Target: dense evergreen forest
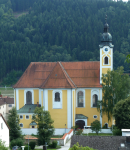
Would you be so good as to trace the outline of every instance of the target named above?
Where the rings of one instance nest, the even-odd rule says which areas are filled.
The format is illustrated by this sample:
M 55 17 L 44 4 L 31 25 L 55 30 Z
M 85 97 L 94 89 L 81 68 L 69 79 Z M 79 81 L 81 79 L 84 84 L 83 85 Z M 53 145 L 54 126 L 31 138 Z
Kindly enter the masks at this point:
M 113 1 L 93 0 L 0 0 L 0 67 L 0 79 L 4 81 L 0 84 L 10 84 L 14 83 L 7 80 L 14 74 L 17 79 L 21 74 L 26 69 L 30 62 L 47 61 L 94 61 L 99 60 L 100 52 L 99 54 L 100 35 L 102 34 L 105 21 L 105 13 L 108 17 L 107 21 L 110 27 L 109 30 L 113 37 L 114 51 L 114 70 L 118 67 L 124 65 L 125 71 L 129 70 L 129 64 L 125 63 L 126 56 L 130 51 L 130 2 L 126 3 L 121 1 L 117 2 Z M 16 18 L 14 16 L 14 12 L 22 12 L 24 11 L 28 11 L 27 15 L 22 15 Z

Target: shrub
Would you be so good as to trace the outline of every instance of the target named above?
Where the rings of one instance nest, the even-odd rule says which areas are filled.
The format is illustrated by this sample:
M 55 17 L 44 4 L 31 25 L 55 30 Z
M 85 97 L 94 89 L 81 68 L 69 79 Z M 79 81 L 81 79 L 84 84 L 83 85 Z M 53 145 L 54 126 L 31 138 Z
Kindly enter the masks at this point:
M 1 141 L 1 138 L 0 141 L 0 150 L 9 150 L 7 149 L 9 148 L 5 147 L 5 143 Z
M 87 147 L 84 147 L 80 146 L 78 142 L 77 143 L 73 145 L 74 146 L 68 149 L 71 150 L 93 150 L 95 149 L 85 146 Z
M 77 135 L 81 135 L 83 131 L 82 129 L 78 128 L 75 133 Z
M 101 131 L 101 126 L 100 121 L 96 120 L 92 122 L 91 125 L 92 132 L 95 131 L 98 136 L 98 132 Z
M 102 129 L 107 129 L 106 125 L 103 125 Z
M 52 148 L 56 148 L 57 146 L 57 141 L 53 141 L 51 145 L 50 143 L 50 147 Z
M 112 133 L 113 131 L 113 135 L 117 136 L 121 136 L 122 134 L 121 130 L 119 129 L 115 126 L 115 128 L 114 126 Z
M 24 149 L 24 150 L 28 150 L 28 145 L 26 145 Z M 29 150 L 31 150 L 31 147 L 29 145 Z
M 20 138 L 19 138 L 12 140 L 10 143 L 10 148 L 12 148 L 12 147 L 17 145 L 18 146 L 20 147 L 23 146 L 24 143 L 22 139 Z
M 29 147 L 30 146 L 32 150 L 34 150 L 36 143 L 35 141 L 30 141 L 29 143 Z

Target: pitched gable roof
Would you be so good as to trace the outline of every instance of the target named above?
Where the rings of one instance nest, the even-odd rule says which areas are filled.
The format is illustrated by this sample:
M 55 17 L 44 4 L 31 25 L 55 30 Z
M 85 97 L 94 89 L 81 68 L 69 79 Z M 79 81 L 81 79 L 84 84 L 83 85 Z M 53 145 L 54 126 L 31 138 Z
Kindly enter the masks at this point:
M 2 97 L 1 99 L 0 97 L 0 106 L 6 104 L 14 104 L 14 98 L 8 98 L 10 97 L 6 98 Z
M 86 87 L 101 87 L 100 82 L 100 62 L 94 61 L 96 62 L 90 62 L 84 61 L 86 62 L 35 62 L 31 63 L 17 83 L 12 87 L 17 88 L 67 88 Z
M 2 114 L 0 112 L 0 117 L 2 117 L 2 118 L 9 129 L 10 129 L 10 128 L 7 123 Z
M 57 62 L 55 66 L 50 74 L 46 80 L 41 87 L 42 88 L 74 88 L 76 87 L 67 74 L 64 69 L 60 62 Z

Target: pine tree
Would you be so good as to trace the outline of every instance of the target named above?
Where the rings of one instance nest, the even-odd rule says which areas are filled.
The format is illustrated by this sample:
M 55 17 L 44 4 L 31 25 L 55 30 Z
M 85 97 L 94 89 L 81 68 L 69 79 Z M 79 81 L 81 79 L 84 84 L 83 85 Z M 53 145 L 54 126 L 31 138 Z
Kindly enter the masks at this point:
M 16 108 L 14 106 L 11 111 L 10 109 L 10 113 L 8 117 L 8 121 L 7 122 L 10 128 L 10 141 L 12 141 L 13 140 L 21 137 L 21 130 L 19 124 L 20 120 L 18 115 L 17 114 Z

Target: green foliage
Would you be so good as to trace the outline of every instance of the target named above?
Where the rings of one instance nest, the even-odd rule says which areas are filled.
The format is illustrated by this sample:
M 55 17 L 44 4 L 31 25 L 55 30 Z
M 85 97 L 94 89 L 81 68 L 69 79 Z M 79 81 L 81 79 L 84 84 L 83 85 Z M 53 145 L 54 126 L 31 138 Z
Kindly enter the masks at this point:
M 10 111 L 9 115 L 8 116 L 8 121 L 7 122 L 10 128 L 10 141 L 15 140 L 13 139 L 21 138 L 22 134 L 21 136 L 21 129 L 19 125 L 20 120 L 18 115 L 17 114 L 16 108 L 14 106 Z
M 91 122 L 91 126 L 92 132 L 95 131 L 98 136 L 98 132 L 101 131 L 101 126 L 100 121 L 96 120 L 95 121 L 94 120 L 92 124 Z
M 21 71 L 17 71 L 13 70 L 8 74 L 7 74 L 5 78 L 3 78 L 1 85 L 6 86 L 4 85 L 9 86 L 10 86 L 16 83 L 21 76 L 23 72 Z
M 80 146 L 78 142 L 77 143 L 73 145 L 74 146 L 68 149 L 71 150 L 94 150 L 94 149 L 87 146 L 85 147 Z
M 36 141 L 30 141 L 29 143 L 29 147 L 30 146 L 32 150 L 34 150 L 36 143 Z
M 130 50 L 130 19 L 129 15 L 130 9 L 130 3 L 117 2 L 113 1 L 79 0 L 74 1 L 72 0 L 64 0 L 60 1 L 56 0 L 50 1 L 52 0 L 0 0 L 0 20 L 1 18 L 0 27 L 1 30 L 0 33 L 0 79 L 9 78 L 5 75 L 9 74 L 13 70 L 17 71 L 20 70 L 25 71 L 30 62 L 47 61 L 88 61 L 90 60 L 95 61 L 99 61 L 99 56 L 100 58 L 98 47 L 100 43 L 99 34 L 103 32 L 104 20 L 104 15 L 107 11 L 108 18 L 108 22 L 110 26 L 110 32 L 113 36 L 114 50 L 114 70 L 119 66 L 123 65 L 126 71 L 129 69 L 129 64 L 124 63 L 126 56 Z M 28 13 L 16 19 L 13 14 L 13 10 L 14 12 L 24 11 L 22 12 L 28 11 Z M 8 84 L 10 85 L 14 84 L 15 79 L 9 81 L 8 79 L 4 79 L 4 84 Z M 120 22 L 117 20 L 122 20 Z
M 121 130 L 122 129 L 129 129 L 130 127 L 130 120 L 129 122 L 130 118 L 130 95 L 127 99 L 119 101 L 115 106 L 114 108 L 113 115 L 115 118 L 116 127 Z
M 102 129 L 107 129 L 106 125 L 103 125 Z
M 114 125 L 113 131 L 112 131 L 114 136 L 121 136 L 122 134 L 121 129 L 119 129 L 115 126 Z
M 45 142 L 50 143 L 50 139 L 54 132 L 54 128 L 53 124 L 54 122 L 51 118 L 49 111 L 45 111 L 43 107 L 36 107 L 34 112 L 32 120 L 36 122 L 38 126 L 38 144 L 41 145 L 45 145 Z
M 103 74 L 102 77 L 102 85 L 103 97 L 102 101 L 100 101 L 99 100 L 98 105 L 97 107 L 100 112 L 107 115 L 108 119 L 109 122 L 113 114 L 113 110 L 116 103 L 120 101 L 122 98 L 122 100 L 128 97 L 128 96 L 130 89 L 130 80 L 128 74 L 124 74 L 124 72 L 123 67 L 121 67 L 119 68 L 118 69 L 114 71 L 115 70 L 110 71 L 109 69 L 107 72 L 107 74 Z M 102 110 L 101 108 L 102 105 Z
M 1 138 L 0 141 L 0 150 L 9 150 L 7 149 L 9 148 L 5 147 L 5 143 L 1 141 Z
M 15 139 L 10 142 L 10 148 L 12 148 L 13 146 L 17 146 L 16 145 L 20 147 L 24 145 L 24 143 L 23 139 L 19 138 Z
M 75 132 L 76 135 L 81 135 L 83 131 L 82 129 L 78 128 Z
M 55 140 L 56 141 L 52 141 L 52 143 L 48 146 L 51 148 L 56 148 L 57 146 L 57 141 Z
M 77 129 L 78 129 L 78 125 L 75 126 L 72 126 L 71 129 L 73 129 L 74 132 L 73 133 L 74 135 Z
M 24 148 L 24 150 L 28 150 L 28 146 L 27 144 Z M 31 147 L 29 145 L 29 150 L 31 150 Z

